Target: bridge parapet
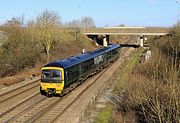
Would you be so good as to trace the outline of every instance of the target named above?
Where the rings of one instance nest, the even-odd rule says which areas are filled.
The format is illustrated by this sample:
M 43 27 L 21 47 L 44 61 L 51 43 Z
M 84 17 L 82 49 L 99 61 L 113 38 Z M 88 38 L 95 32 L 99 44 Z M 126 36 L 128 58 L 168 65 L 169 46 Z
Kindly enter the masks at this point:
M 94 34 L 101 34 L 116 35 L 132 35 L 130 34 L 135 35 L 164 35 L 169 34 L 170 28 L 88 28 L 86 29 L 82 29 L 81 32 L 88 35 L 89 33 L 89 35 Z

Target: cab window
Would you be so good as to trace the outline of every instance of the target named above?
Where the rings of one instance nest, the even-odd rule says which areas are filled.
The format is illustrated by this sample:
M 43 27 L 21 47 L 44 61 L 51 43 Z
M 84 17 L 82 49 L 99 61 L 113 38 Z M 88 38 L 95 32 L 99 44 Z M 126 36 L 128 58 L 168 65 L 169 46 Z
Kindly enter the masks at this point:
M 62 81 L 61 71 L 59 70 L 42 70 L 41 81 L 46 82 L 58 82 Z
M 45 78 L 49 78 L 50 80 L 51 76 L 51 71 L 49 70 L 43 70 L 42 73 L 42 78 L 44 79 Z
M 61 77 L 61 72 L 57 70 L 53 70 L 52 73 L 52 78 L 56 78 L 60 79 Z

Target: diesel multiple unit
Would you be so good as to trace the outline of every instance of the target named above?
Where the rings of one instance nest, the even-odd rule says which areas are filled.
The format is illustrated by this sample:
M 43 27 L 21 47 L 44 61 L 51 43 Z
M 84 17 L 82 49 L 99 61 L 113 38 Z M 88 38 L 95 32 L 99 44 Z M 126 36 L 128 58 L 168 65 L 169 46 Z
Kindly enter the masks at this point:
M 52 62 L 44 66 L 41 70 L 41 74 L 40 91 L 42 95 L 49 94 L 66 94 L 89 77 L 99 72 L 104 68 L 108 66 L 111 62 L 115 61 L 119 57 L 120 45 L 116 44 L 114 44 L 106 47 L 100 48 L 94 51 L 90 52 L 88 52 L 67 58 Z

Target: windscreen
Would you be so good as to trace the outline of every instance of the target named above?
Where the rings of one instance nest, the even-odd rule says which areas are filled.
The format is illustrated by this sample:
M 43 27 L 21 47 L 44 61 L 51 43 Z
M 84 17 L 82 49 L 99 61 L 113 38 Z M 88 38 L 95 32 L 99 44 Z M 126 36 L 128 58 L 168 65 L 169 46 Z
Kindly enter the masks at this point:
M 42 70 L 41 81 L 44 82 L 48 82 L 57 83 L 62 81 L 62 77 L 61 72 L 60 70 Z

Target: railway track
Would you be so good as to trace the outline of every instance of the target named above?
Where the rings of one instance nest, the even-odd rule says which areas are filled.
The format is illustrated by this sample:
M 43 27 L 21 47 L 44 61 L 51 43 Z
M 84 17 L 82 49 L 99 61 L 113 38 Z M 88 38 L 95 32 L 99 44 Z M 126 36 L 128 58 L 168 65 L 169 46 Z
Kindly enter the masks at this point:
M 23 122 L 27 123 L 36 122 L 34 123 L 43 122 L 48 122 L 46 123 L 54 122 L 65 112 L 69 110 L 69 106 L 70 107 L 77 101 L 78 101 L 81 96 L 82 95 L 97 82 L 99 81 L 97 81 L 102 75 L 103 77 L 104 73 L 109 69 L 104 69 L 101 73 L 93 77 L 88 81 L 84 83 L 73 91 L 67 95 L 61 98 L 53 98 L 51 101 L 51 99 L 45 104 L 45 107 L 41 106 L 36 106 L 38 107 L 31 110 L 30 110 L 18 119 L 17 118 L 16 122 Z
M 0 122 L 10 123 L 13 122 L 24 122 L 28 123 L 35 122 L 55 122 L 64 112 L 68 111 L 71 106 L 80 99 L 81 95 L 83 95 L 90 87 L 91 89 L 93 85 L 95 85 L 97 81 L 109 68 L 103 70 L 98 74 L 92 77 L 82 84 L 73 90 L 73 91 L 62 97 L 53 97 L 49 98 L 44 96 L 41 96 L 39 92 L 39 83 L 37 81 L 34 83 L 38 83 L 38 84 L 29 84 L 21 86 L 16 89 L 3 94 L 0 94 L 0 98 L 1 96 L 3 97 L 0 101 Z M 7 106 L 9 101 L 17 100 L 17 98 L 21 98 L 22 99 L 16 102 L 18 103 L 13 103 L 13 105 L 9 106 Z M 31 94 L 28 96 L 26 95 Z M 15 94 L 10 94 L 13 93 Z M 5 107 L 7 108 L 2 108 Z
M 34 80 L 36 81 L 30 81 L 22 83 L 21 83 L 22 85 L 19 84 L 11 86 L 4 91 L 1 91 L 0 96 L 0 121 L 4 121 L 1 119 L 5 119 L 3 117 L 10 113 L 11 111 L 12 113 L 12 110 L 16 109 L 16 107 L 22 104 L 28 100 L 28 98 L 34 97 L 32 96 L 37 93 L 37 91 L 39 88 L 39 79 Z
M 34 94 L 37 93 L 38 89 L 39 91 L 39 87 L 37 86 L 33 88 L 32 87 L 29 91 L 29 89 L 24 92 L 20 94 L 17 94 L 12 97 L 2 101 L 1 103 L 0 101 L 0 116 L 5 112 L 9 110 L 17 105 L 23 101 L 21 100 L 27 99 L 25 98 L 29 97 Z
M 18 116 L 19 116 L 24 112 L 25 112 L 30 109 L 35 105 L 40 102 L 47 99 L 45 98 L 47 97 L 42 97 L 39 92 L 37 93 L 35 93 L 28 97 L 27 97 L 19 103 L 10 108 L 4 112 L 0 115 L 0 122 L 6 122 L 13 121 L 13 119 L 14 119 Z
M 53 97 L 49 98 L 45 97 L 47 99 L 43 99 L 36 103 L 30 107 L 25 109 L 20 113 L 15 115 L 15 116 L 9 118 L 4 121 L 10 123 L 13 122 L 23 122 L 27 123 L 38 122 L 52 122 L 60 116 L 63 112 L 67 110 L 70 105 L 79 98 L 81 94 L 83 94 L 86 90 L 87 89 L 94 84 L 94 82 L 108 69 L 104 70 L 99 74 L 93 77 L 89 83 L 84 83 L 78 87 L 74 90 L 63 97 Z M 43 97 L 45 96 L 40 96 Z
M 28 123 L 33 122 L 38 122 L 36 123 L 41 122 L 53 122 L 59 117 L 67 110 L 68 110 L 68 106 L 69 108 L 73 103 L 79 99 L 79 97 L 93 85 L 96 84 L 96 80 L 99 79 L 100 75 L 101 77 L 106 70 L 107 72 L 107 69 L 104 69 L 101 73 L 96 76 L 95 76 L 90 80 L 86 83 L 84 83 L 78 88 L 65 97 L 63 98 L 53 106 L 52 107 L 48 107 L 47 110 L 43 110 L 45 111 L 40 113 L 42 114 L 37 117 L 37 114 L 36 117 L 29 120 L 28 119 Z
M 80 118 L 84 115 L 84 112 L 88 107 L 89 102 L 91 104 L 92 102 L 96 97 L 99 93 L 103 93 L 112 83 L 111 79 L 118 67 L 119 66 L 120 66 L 123 60 L 127 58 L 132 51 L 133 50 L 129 50 L 127 51 L 123 51 L 124 55 L 122 59 L 122 57 L 116 61 L 115 62 L 113 65 L 108 68 L 108 70 L 103 73 L 103 76 L 98 77 L 98 78 L 95 83 L 88 87 L 88 89 L 81 94 L 78 98 L 78 99 L 73 101 L 67 108 L 64 112 L 54 119 L 53 122 L 57 122 L 58 123 L 59 121 L 62 122 L 74 123 L 79 122 Z
M 5 101 L 11 98 L 12 97 L 16 96 L 17 95 L 25 92 L 39 85 L 38 81 L 40 80 L 38 79 L 35 81 L 31 81 L 31 82 L 26 84 L 26 83 L 21 86 L 17 86 L 9 89 L 10 90 L 3 92 L 5 93 L 0 93 L 0 103 Z

